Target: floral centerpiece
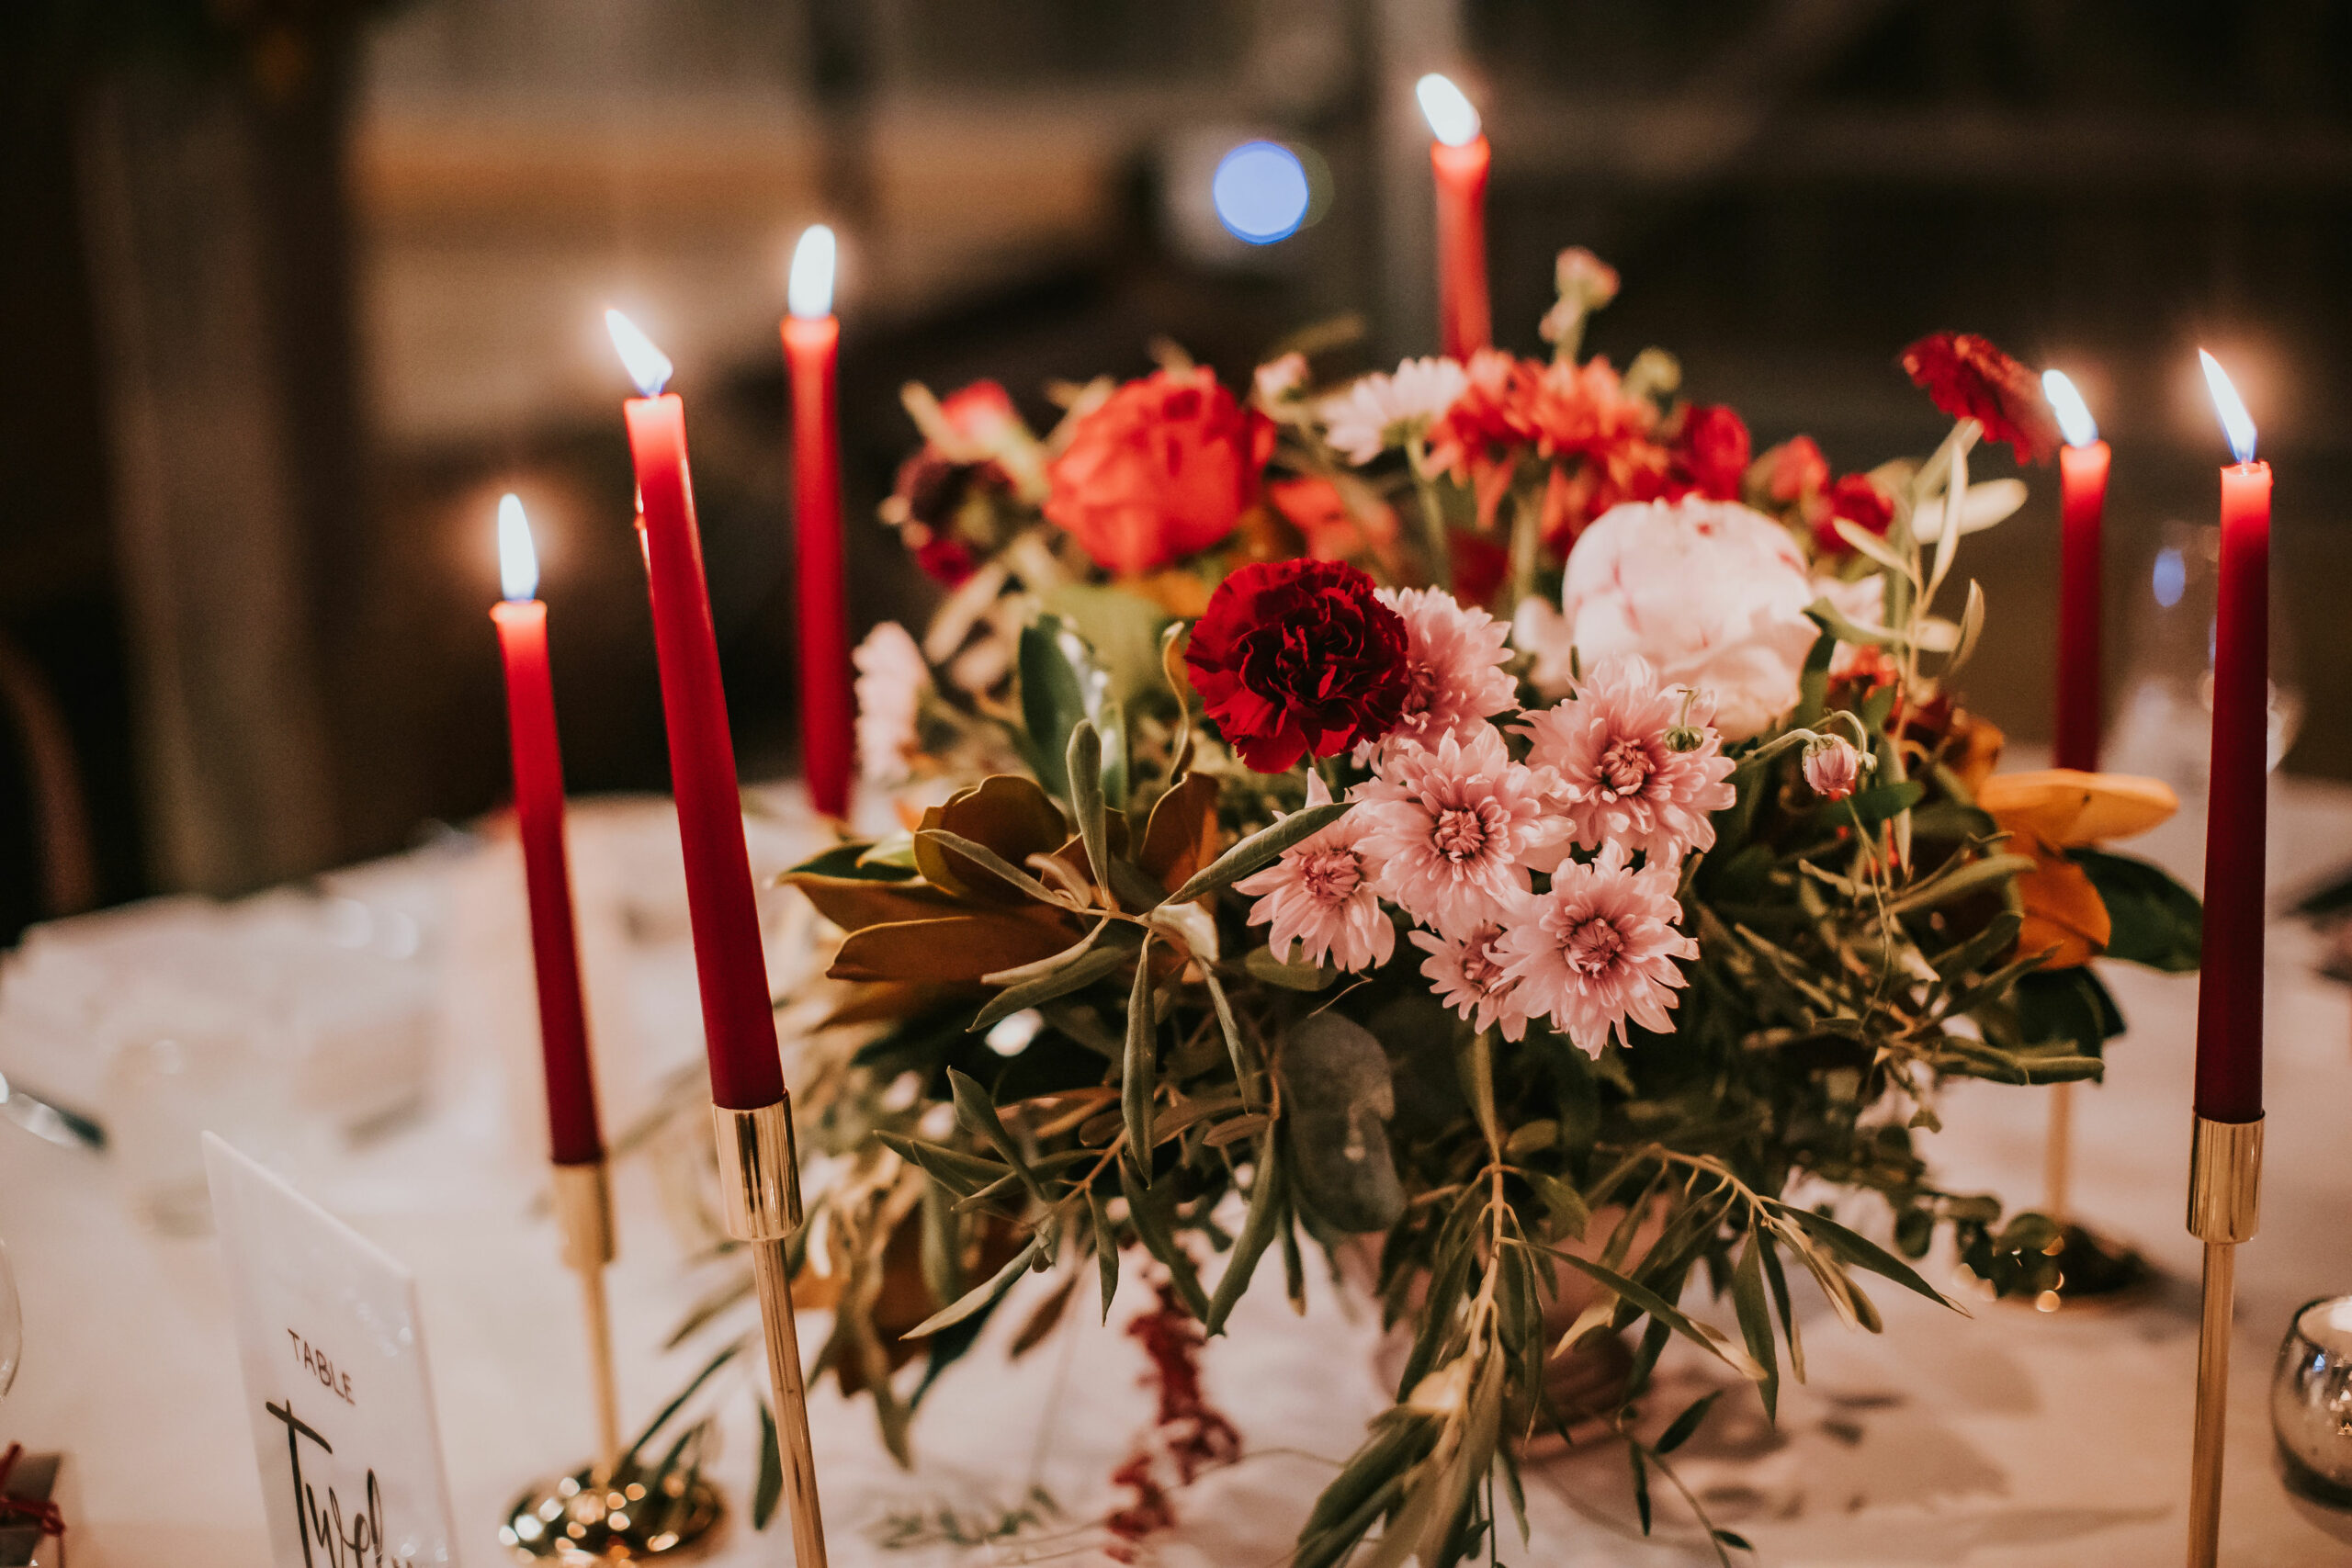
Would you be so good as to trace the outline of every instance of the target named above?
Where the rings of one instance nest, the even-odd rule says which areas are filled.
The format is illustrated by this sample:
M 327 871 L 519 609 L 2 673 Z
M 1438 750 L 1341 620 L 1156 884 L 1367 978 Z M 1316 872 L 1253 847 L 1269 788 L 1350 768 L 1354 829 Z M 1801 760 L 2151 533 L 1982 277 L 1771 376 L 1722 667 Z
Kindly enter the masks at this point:
M 1623 1414 L 1677 1336 L 1752 1380 L 1767 1409 L 1803 1363 L 1791 1277 L 1807 1276 L 1849 1325 L 1877 1326 L 1866 1279 L 1939 1297 L 1915 1267 L 1940 1229 L 1993 1289 L 2013 1283 L 2048 1224 L 1939 1185 L 1914 1144 L 1954 1077 L 2027 1086 L 2095 1077 L 2120 1020 L 2087 960 L 2194 964 L 2197 906 L 2154 868 L 2096 848 L 2170 811 L 2161 785 L 2078 773 L 1996 775 L 2000 735 L 1959 705 L 1953 682 L 1985 627 L 1983 594 L 1952 576 L 1959 542 L 2021 503 L 2018 479 L 1970 483 L 1970 457 L 1986 436 L 2037 462 L 2056 440 L 2034 378 L 1984 340 L 1947 334 L 1914 346 L 1903 365 L 1957 423 L 1932 455 L 1839 476 L 1804 436 L 1758 453 L 1736 412 L 1679 399 L 1676 362 L 1653 349 L 1623 370 L 1578 352 L 1585 317 L 1616 290 L 1605 265 L 1567 252 L 1544 363 L 1494 350 L 1321 385 L 1306 351 L 1272 357 L 1241 397 L 1177 355 L 1141 380 L 1065 389 L 1060 424 L 1040 437 L 993 384 L 907 400 L 925 438 L 884 512 L 945 598 L 922 637 L 886 624 L 859 649 L 860 748 L 868 786 L 898 794 L 902 830 L 841 843 L 787 877 L 842 933 L 829 973 L 840 984 L 803 1129 L 831 1158 L 807 1237 L 840 1307 L 827 1357 L 904 1449 L 908 1408 L 891 1371 L 924 1352 L 937 1374 L 1027 1271 L 1062 1271 L 1047 1319 L 1095 1277 L 1107 1315 L 1126 1247 L 1155 1260 L 1165 1308 L 1151 1320 L 1179 1371 L 1253 1284 L 1304 1298 L 1309 1247 L 1351 1258 L 1403 1344 L 1395 1402 L 1305 1521 L 1296 1562 L 1331 1565 L 1378 1532 L 1381 1562 L 1455 1562 L 1487 1540 L 1522 1438 L 1596 1421 L 1627 1442 L 1637 1487 L 1702 1413 L 1643 1444 Z M 1193 1384 L 1192 1427 L 1112 1526 L 1131 1538 L 1166 1520 L 1166 1488 L 1231 1446 Z M 1620 1334 L 1631 1350 L 1600 1389 L 1555 1377 L 1561 1357 Z

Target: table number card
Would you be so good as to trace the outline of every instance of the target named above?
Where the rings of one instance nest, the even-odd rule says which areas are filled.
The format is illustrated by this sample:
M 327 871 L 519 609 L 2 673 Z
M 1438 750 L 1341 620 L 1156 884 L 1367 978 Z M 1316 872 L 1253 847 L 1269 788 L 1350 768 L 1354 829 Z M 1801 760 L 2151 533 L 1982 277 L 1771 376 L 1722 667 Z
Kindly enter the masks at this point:
M 276 1568 L 446 1568 L 458 1561 L 411 1275 L 404 1267 L 271 1173 L 208 1133 L 204 1152 L 213 1208 L 231 1277 L 244 1382 Z

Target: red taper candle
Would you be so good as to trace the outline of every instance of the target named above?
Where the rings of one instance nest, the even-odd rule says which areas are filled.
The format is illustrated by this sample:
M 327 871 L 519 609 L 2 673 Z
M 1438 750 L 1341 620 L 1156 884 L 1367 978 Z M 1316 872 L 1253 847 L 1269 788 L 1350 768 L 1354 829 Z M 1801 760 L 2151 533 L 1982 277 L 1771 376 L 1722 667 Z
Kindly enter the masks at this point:
M 820 224 L 805 231 L 796 250 L 789 280 L 789 309 L 780 329 L 790 386 L 797 552 L 803 766 L 814 808 L 837 819 L 847 813 L 854 759 L 854 718 L 846 591 L 836 387 L 840 324 L 831 312 L 836 246 L 831 230 Z
M 2269 733 L 2267 646 L 2271 475 L 2267 465 L 2254 461 L 2256 429 L 2219 364 L 2199 353 L 2238 463 L 2221 471 L 2221 545 L 2213 653 L 2213 695 L 2196 1077 L 2195 1114 L 2211 1121 L 2244 1123 L 2262 1117 L 2266 816 Z
M 2054 761 L 2058 767 L 2096 773 L 2100 759 L 2101 554 L 2103 513 L 2111 456 L 2078 391 L 2060 370 L 2044 373 L 2044 389 L 2067 443 L 2060 452 L 2062 528 Z
M 608 328 L 642 395 L 624 404 L 641 508 L 641 528 L 713 1099 L 722 1109 L 749 1110 L 776 1103 L 785 1092 L 742 821 L 740 794 L 689 477 L 681 399 L 661 391 L 671 373 L 671 363 L 617 311 L 607 311 Z
M 538 566 L 519 498 L 508 493 L 500 503 L 498 532 L 503 600 L 491 610 L 503 664 L 515 808 L 523 855 L 542 1045 L 552 1163 L 559 1165 L 594 1164 L 604 1157 L 582 992 L 567 861 L 564 787 L 553 703 L 545 604 L 536 597 Z
M 1492 152 L 1482 132 L 1477 110 L 1448 78 L 1433 73 L 1419 79 L 1415 92 L 1433 134 L 1430 153 L 1435 182 L 1442 353 L 1461 361 L 1491 343 L 1491 310 L 1487 280 L 1486 201 Z

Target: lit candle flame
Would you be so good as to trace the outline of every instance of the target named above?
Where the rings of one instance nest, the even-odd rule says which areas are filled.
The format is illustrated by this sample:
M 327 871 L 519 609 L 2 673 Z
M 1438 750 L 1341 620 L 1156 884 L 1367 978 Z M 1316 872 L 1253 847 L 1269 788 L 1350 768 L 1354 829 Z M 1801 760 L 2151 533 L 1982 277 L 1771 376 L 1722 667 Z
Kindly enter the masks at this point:
M 789 275 L 787 298 L 790 314 L 801 319 L 820 319 L 831 314 L 837 256 L 836 234 L 828 225 L 817 224 L 805 230 L 796 246 Z
M 511 492 L 502 496 L 498 511 L 498 542 L 503 596 L 508 601 L 518 604 L 536 598 L 539 571 L 529 526 L 518 497 Z
M 2064 373 L 2054 368 L 2044 372 L 2042 381 L 2045 396 L 2056 417 L 2066 445 L 2078 447 L 2090 446 L 2098 440 L 2097 424 L 2079 391 Z
M 1419 78 L 1416 85 L 1416 96 L 1435 138 L 1449 146 L 1465 146 L 1481 135 L 1481 118 L 1476 109 L 1455 84 L 1442 73 L 1431 73 Z
M 2199 352 L 2211 393 L 2229 443 L 2239 463 L 2249 464 L 2255 460 L 2256 428 L 2228 376 L 2211 355 L 2200 348 Z
M 674 371 L 673 363 L 632 321 L 617 310 L 608 309 L 605 313 L 607 329 L 628 373 L 644 397 L 659 396 Z

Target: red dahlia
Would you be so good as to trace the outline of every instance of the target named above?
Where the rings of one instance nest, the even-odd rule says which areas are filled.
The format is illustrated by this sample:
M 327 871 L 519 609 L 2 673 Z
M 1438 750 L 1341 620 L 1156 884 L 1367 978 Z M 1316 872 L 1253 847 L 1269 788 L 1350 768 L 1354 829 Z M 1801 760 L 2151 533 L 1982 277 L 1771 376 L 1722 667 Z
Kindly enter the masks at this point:
M 1244 566 L 1219 583 L 1191 635 L 1184 656 L 1191 680 L 1225 739 L 1255 772 L 1284 773 L 1306 755 L 1329 756 L 1384 737 L 1398 721 L 1410 686 L 1403 618 L 1375 597 L 1374 583 L 1366 573 L 1343 562 L 1301 559 Z
M 2020 463 L 2044 463 L 2054 455 L 2062 440 L 2055 418 L 2042 394 L 2038 377 L 1983 336 L 1942 332 L 1919 340 L 1905 350 L 1899 362 L 1916 384 L 1927 390 L 1938 407 L 1954 417 L 1979 420 L 1990 439 L 2009 444 Z

